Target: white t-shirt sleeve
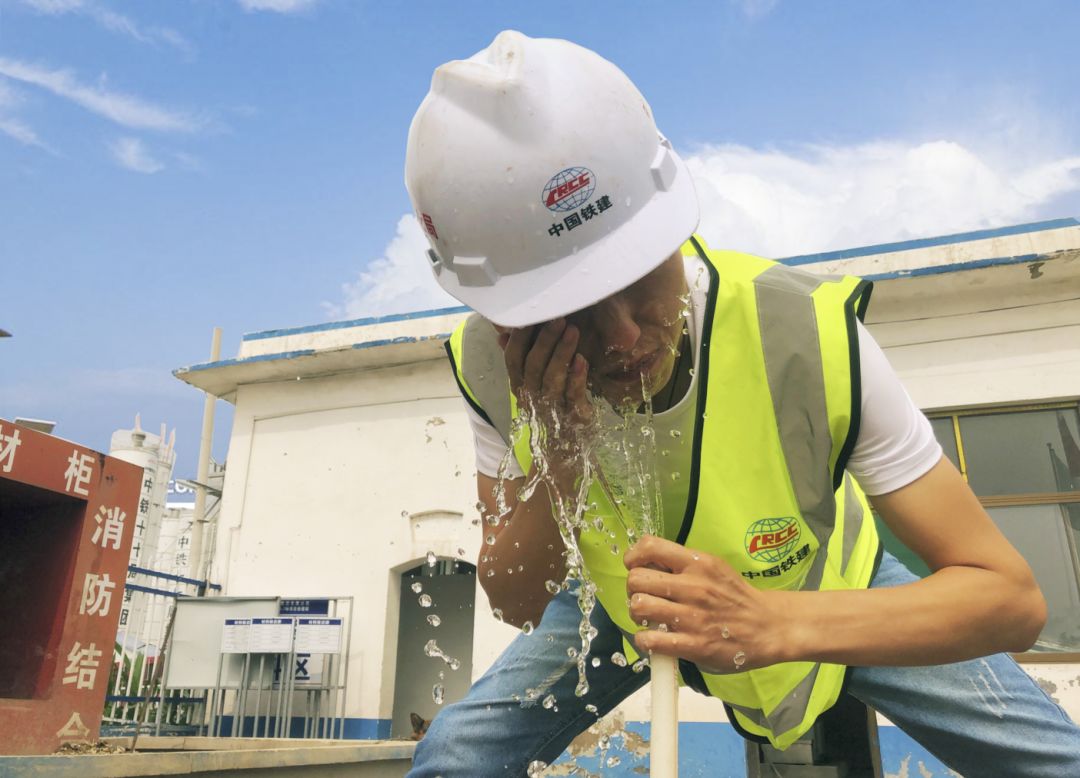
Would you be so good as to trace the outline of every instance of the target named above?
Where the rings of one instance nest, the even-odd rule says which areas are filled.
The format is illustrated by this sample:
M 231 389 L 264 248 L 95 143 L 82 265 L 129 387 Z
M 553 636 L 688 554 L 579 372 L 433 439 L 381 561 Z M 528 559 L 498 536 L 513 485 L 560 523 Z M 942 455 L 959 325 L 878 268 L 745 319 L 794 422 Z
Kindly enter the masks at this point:
M 507 446 L 495 428 L 479 415 L 473 407 L 466 403 L 466 411 L 474 437 L 474 444 L 476 459 L 476 465 L 478 472 L 494 478 L 498 476 L 498 469 L 507 450 Z M 515 458 L 511 458 L 507 472 L 507 477 L 512 478 L 523 477 L 523 473 Z
M 862 388 L 860 429 L 847 468 L 868 495 L 879 495 L 894 491 L 918 479 L 939 461 L 942 450 L 926 417 L 910 398 L 881 349 L 861 322 L 858 326 Z M 473 431 L 477 471 L 495 478 L 507 447 L 496 430 L 466 403 L 466 413 Z M 506 475 L 515 479 L 524 475 L 516 461 L 512 458 Z
M 859 322 L 858 330 L 861 370 L 861 424 L 854 449 L 847 464 L 847 469 L 868 495 L 882 495 L 908 485 L 926 473 L 941 459 L 942 449 L 927 418 L 911 399 L 879 346 L 863 325 Z

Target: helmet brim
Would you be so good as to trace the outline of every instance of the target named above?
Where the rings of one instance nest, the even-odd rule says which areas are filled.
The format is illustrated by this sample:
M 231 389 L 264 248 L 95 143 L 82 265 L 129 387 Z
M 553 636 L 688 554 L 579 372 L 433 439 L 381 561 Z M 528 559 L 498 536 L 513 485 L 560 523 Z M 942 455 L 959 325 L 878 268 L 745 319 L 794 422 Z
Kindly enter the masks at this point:
M 444 273 L 439 283 L 453 296 L 493 323 L 507 327 L 529 326 L 570 314 L 588 307 L 629 286 L 659 266 L 690 237 L 698 226 L 700 215 L 696 192 L 688 170 L 682 160 L 676 157 L 677 173 L 669 189 L 655 193 L 639 211 L 607 235 L 553 263 L 516 274 L 501 276 L 492 286 L 463 286 L 452 273 Z M 572 233 L 565 233 L 552 240 L 572 241 Z M 612 208 L 630 207 L 622 203 L 613 203 Z

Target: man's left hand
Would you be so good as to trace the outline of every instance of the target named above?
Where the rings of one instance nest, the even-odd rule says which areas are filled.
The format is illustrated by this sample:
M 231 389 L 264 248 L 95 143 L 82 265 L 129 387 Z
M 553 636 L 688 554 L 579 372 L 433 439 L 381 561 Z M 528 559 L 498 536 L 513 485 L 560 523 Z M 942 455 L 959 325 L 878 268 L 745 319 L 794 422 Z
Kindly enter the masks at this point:
M 766 666 L 782 660 L 784 614 L 771 613 L 769 592 L 755 589 L 721 558 L 653 536 L 645 536 L 624 554 L 624 562 L 628 569 L 627 589 L 632 619 L 647 628 L 634 635 L 635 645 L 641 653 L 653 652 L 689 660 L 708 673 L 724 674 Z

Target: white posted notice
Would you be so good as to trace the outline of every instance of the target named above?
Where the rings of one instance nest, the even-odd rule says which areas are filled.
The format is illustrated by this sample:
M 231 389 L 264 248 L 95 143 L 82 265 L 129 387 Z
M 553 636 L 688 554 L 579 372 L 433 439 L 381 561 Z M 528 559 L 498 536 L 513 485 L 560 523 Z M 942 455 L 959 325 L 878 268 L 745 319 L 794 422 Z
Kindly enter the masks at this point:
M 343 619 L 339 618 L 299 618 L 297 622 L 295 646 L 297 652 L 316 654 L 337 654 L 341 651 Z
M 225 619 L 223 627 L 221 641 L 221 654 L 230 654 L 244 653 L 248 652 L 250 627 L 252 623 L 252 619 Z
M 290 653 L 293 649 L 294 618 L 256 618 L 251 620 L 249 648 L 249 653 Z

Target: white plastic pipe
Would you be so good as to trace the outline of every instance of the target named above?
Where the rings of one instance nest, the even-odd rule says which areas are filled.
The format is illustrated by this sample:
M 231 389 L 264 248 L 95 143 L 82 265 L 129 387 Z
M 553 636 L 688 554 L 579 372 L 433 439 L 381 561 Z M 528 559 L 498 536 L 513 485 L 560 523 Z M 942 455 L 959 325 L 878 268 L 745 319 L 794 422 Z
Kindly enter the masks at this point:
M 655 778 L 678 778 L 678 705 L 677 660 L 673 657 L 650 653 L 651 724 L 650 745 L 650 777 Z

